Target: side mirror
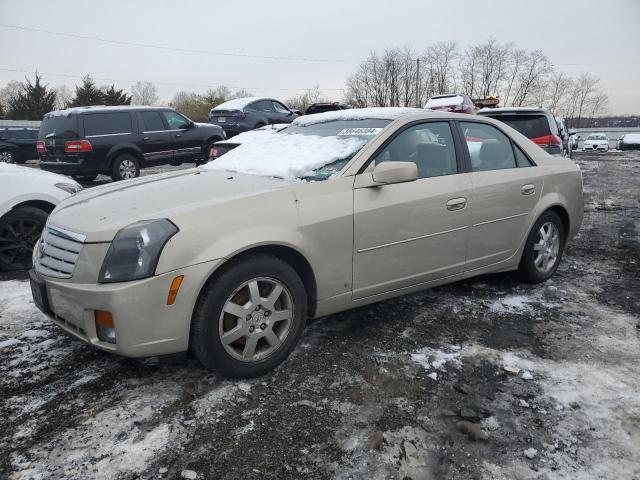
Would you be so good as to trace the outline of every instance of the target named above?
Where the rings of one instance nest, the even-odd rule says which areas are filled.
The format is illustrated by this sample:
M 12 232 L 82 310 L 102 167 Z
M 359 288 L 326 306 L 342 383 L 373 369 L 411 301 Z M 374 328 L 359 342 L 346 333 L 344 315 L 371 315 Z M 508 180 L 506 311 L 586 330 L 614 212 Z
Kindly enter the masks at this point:
M 392 184 L 416 181 L 418 175 L 416 163 L 410 162 L 401 162 L 387 161 L 376 165 L 372 173 L 373 181 L 378 184 Z

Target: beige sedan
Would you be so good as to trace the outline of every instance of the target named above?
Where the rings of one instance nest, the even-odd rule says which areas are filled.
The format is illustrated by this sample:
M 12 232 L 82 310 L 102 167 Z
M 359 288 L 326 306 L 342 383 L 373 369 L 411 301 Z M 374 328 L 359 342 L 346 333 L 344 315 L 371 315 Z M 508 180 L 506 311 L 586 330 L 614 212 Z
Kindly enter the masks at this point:
M 364 109 L 339 111 L 301 117 L 285 129 L 248 142 L 203 167 L 131 180 L 89 189 L 63 202 L 52 214 L 34 253 L 31 281 L 35 303 L 61 328 L 100 349 L 131 357 L 153 356 L 191 350 L 206 367 L 228 376 L 247 377 L 259 375 L 277 366 L 289 355 L 302 334 L 306 320 L 485 273 L 517 270 L 523 281 L 542 282 L 555 273 L 567 242 L 579 229 L 582 219 L 582 180 L 579 168 L 569 159 L 551 157 L 525 137 L 504 124 L 488 118 L 405 109 Z

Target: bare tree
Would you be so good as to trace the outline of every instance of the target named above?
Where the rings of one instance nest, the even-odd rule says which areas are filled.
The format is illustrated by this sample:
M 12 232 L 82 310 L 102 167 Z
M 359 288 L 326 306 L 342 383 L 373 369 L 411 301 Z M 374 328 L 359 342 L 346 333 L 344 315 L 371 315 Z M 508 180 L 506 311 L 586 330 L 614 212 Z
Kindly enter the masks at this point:
M 517 80 L 520 76 L 521 70 L 527 58 L 527 50 L 514 48 L 508 55 L 504 82 L 502 91 L 500 97 L 502 101 L 502 105 L 506 106 L 510 105 L 510 100 L 512 100 L 512 94 L 517 86 Z
M 305 92 L 289 98 L 286 102 L 286 105 L 290 108 L 299 110 L 303 112 L 310 105 L 322 101 L 320 92 L 320 88 L 318 83 L 311 88 L 306 90 Z
M 146 81 L 137 81 L 132 87 L 132 105 L 156 105 L 159 101 L 158 91 L 156 86 L 152 82 Z
M 581 127 L 583 117 L 589 109 L 590 101 L 598 90 L 599 79 L 587 73 L 582 73 L 574 83 L 572 94 L 574 104 L 573 107 L 573 113 L 571 117 L 575 118 L 575 123 L 574 127 Z
M 0 89 L 0 105 L 6 113 L 9 109 L 11 104 L 12 104 L 23 89 L 23 83 L 19 81 L 14 80 L 7 83 L 4 87 Z
M 511 44 L 502 44 L 493 37 L 489 37 L 486 42 L 476 45 L 467 48 L 462 55 L 459 64 L 460 73 L 463 89 L 469 96 L 483 98 L 492 95 L 497 95 L 502 82 L 506 76 L 510 58 L 509 54 L 513 48 Z
M 517 87 L 515 90 L 512 105 L 517 106 L 524 106 L 530 103 L 534 103 L 541 90 L 544 86 L 546 76 L 551 71 L 552 66 L 546 55 L 540 50 L 535 50 L 528 53 L 517 78 Z
M 72 99 L 73 95 L 70 89 L 67 85 L 61 85 L 53 89 L 56 93 L 56 97 L 55 108 L 58 110 L 65 109 Z
M 608 107 L 608 95 L 598 89 L 594 92 L 592 96 L 589 100 L 590 120 L 591 126 L 595 126 L 595 120 L 596 116 L 600 116 L 606 112 Z
M 559 116 L 564 110 L 572 87 L 572 80 L 562 72 L 554 72 L 550 77 L 547 83 L 547 108 Z

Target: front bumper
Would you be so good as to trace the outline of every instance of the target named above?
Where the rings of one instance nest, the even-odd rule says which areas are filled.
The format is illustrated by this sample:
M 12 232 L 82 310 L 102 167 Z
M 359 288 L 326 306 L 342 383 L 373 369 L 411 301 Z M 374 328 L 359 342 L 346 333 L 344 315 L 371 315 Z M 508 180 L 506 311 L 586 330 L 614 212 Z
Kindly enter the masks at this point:
M 192 314 L 201 287 L 220 261 L 211 261 L 137 281 L 107 284 L 94 284 L 74 283 L 44 276 L 34 272 L 37 277 L 45 282 L 47 299 L 51 311 L 46 315 L 56 324 L 72 335 L 100 349 L 128 357 L 147 357 L 187 351 L 189 342 L 189 332 Z M 116 336 L 116 344 L 99 340 L 96 330 L 95 310 L 107 311 L 112 314 Z M 174 305 L 167 305 L 167 296 L 173 279 L 179 275 L 185 275 Z

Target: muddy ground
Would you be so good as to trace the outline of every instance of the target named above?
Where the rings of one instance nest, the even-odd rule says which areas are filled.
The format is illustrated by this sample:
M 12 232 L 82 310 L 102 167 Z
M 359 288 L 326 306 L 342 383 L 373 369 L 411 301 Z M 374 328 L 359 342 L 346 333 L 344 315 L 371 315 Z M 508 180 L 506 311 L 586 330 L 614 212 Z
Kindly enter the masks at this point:
M 557 274 L 547 283 L 535 286 L 521 284 L 508 275 L 485 276 L 325 318 L 310 325 L 294 355 L 273 373 L 253 381 L 223 381 L 204 371 L 194 359 L 131 361 L 100 352 L 64 335 L 34 308 L 25 274 L 4 275 L 0 282 L 0 478 L 138 479 L 165 478 L 266 479 L 640 479 L 640 153 L 576 155 L 585 181 L 585 220 L 579 236 L 570 244 Z

